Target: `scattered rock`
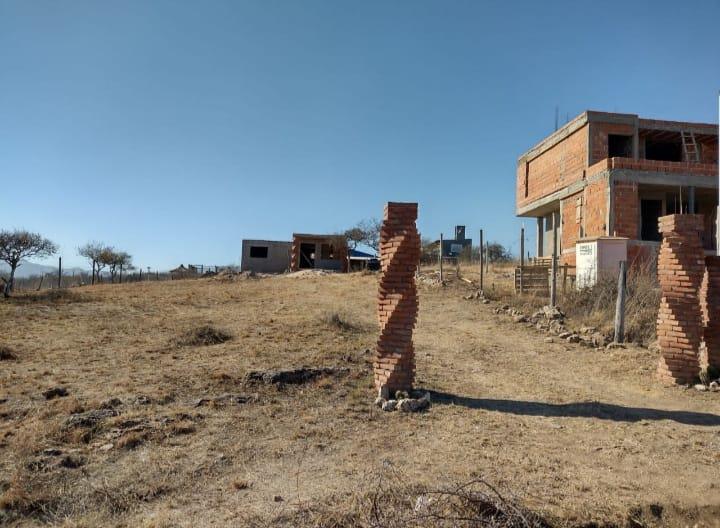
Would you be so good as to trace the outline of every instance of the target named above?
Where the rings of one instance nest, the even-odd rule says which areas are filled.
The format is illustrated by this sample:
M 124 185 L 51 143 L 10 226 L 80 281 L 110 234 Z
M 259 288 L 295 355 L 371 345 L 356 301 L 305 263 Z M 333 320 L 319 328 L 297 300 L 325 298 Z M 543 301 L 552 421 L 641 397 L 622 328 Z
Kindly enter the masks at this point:
M 553 343 L 554 341 L 553 337 L 546 337 L 544 340 L 545 343 Z
M 323 367 L 319 368 L 302 367 L 294 369 L 282 369 L 276 370 L 254 371 L 248 372 L 245 378 L 246 382 L 261 382 L 271 384 L 302 384 L 322 376 L 346 374 L 350 371 L 347 367 Z
M 374 404 L 376 406 L 382 408 L 383 404 L 387 401 L 385 399 L 380 396 L 379 396 L 375 399 Z
M 135 405 L 148 405 L 152 403 L 152 401 L 150 397 L 143 395 L 137 395 L 131 402 Z
M 112 443 L 108 443 L 100 446 L 99 449 L 102 451 L 108 451 L 112 449 L 114 447 Z
M 559 319 L 563 319 L 565 316 L 563 312 L 559 308 L 555 307 L 547 306 L 543 306 L 542 310 L 544 317 L 549 320 Z
M 557 335 L 561 339 L 566 339 L 572 335 L 572 333 L 567 331 L 565 331 Z
M 283 497 L 279 495 L 275 495 L 273 498 L 274 502 L 282 502 L 284 501 Z
M 709 390 L 713 392 L 717 392 L 720 391 L 720 383 L 717 382 L 719 381 L 714 381 L 709 384 Z
M 703 392 L 708 390 L 708 388 L 706 385 L 702 384 L 697 384 L 693 386 L 695 390 Z
M 626 348 L 625 344 L 616 342 L 611 342 L 606 345 L 606 349 L 610 350 L 615 349 L 624 349 Z
M 257 400 L 257 395 L 250 396 L 234 394 L 223 394 L 219 396 L 203 398 L 196 400 L 193 406 L 220 405 L 224 405 L 231 404 L 238 405 L 247 403 L 251 401 Z
M 395 410 L 399 401 L 392 399 L 384 402 L 381 407 L 383 411 L 385 411 L 390 412 Z
M 63 387 L 53 387 L 42 392 L 42 394 L 46 400 L 50 400 L 59 397 L 66 397 L 69 393 L 67 389 Z
M 96 426 L 105 419 L 116 416 L 120 413 L 113 409 L 97 409 L 85 412 L 72 414 L 65 422 L 63 426 L 67 429 L 82 427 L 85 428 L 92 428 Z
M 572 334 L 566 338 L 566 341 L 569 343 L 579 343 L 580 341 L 581 340 L 579 335 L 575 334 Z
M 430 406 L 430 393 L 426 393 L 420 398 L 408 398 L 397 401 L 397 408 L 402 412 L 418 412 L 422 411 L 426 409 Z
M 104 401 L 100 404 L 99 409 L 113 409 L 121 405 L 122 405 L 122 401 L 118 398 L 111 398 L 109 399 Z
M 580 331 L 580 333 L 585 334 L 591 334 L 596 332 L 597 330 L 595 327 L 581 326 Z
M 62 455 L 62 451 L 58 449 L 54 448 L 47 448 L 42 451 L 43 456 L 49 456 L 54 457 Z
M 520 315 L 516 315 L 513 317 L 513 321 L 516 323 L 523 323 L 528 321 L 528 317 L 526 315 L 518 314 Z

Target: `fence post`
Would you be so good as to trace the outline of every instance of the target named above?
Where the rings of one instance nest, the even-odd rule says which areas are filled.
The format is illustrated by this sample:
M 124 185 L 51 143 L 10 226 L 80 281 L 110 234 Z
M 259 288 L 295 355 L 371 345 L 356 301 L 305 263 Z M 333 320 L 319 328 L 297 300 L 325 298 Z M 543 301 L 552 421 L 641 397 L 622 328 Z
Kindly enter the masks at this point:
M 479 245 L 479 251 L 480 273 L 480 290 L 483 291 L 483 284 L 484 272 L 483 265 L 484 267 L 483 248 L 483 231 L 481 228 L 480 232 Z
M 521 227 L 520 242 L 520 261 L 519 284 L 519 289 L 521 296 L 523 293 L 523 282 L 524 260 L 524 227 Z
M 626 261 L 620 261 L 620 266 L 618 280 L 618 291 L 617 295 L 615 319 L 614 330 L 614 341 L 617 343 L 624 343 L 624 322 L 626 283 Z
M 443 274 L 443 235 L 441 232 L 440 236 L 439 253 L 439 261 L 440 281 L 442 285 L 444 279 Z
M 566 292 L 566 285 L 567 275 L 568 265 L 567 263 L 563 265 L 563 275 L 562 290 L 563 296 Z
M 553 224 L 553 250 L 551 268 L 551 280 L 550 303 L 551 307 L 556 307 L 556 297 L 557 275 L 557 221 L 555 220 Z
M 57 284 L 58 288 L 62 288 L 62 257 L 58 257 L 58 280 Z

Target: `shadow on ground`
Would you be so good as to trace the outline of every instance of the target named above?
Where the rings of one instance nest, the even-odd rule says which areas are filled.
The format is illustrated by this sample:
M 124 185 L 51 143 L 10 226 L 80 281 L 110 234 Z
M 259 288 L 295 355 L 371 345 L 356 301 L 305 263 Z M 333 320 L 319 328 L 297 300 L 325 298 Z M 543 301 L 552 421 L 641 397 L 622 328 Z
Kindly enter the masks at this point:
M 430 390 L 432 404 L 446 404 L 462 406 L 467 408 L 487 410 L 519 415 L 532 416 L 586 418 L 592 418 L 624 422 L 636 422 L 644 420 L 669 420 L 688 425 L 705 426 L 720 426 L 720 416 L 708 413 L 688 411 L 630 407 L 600 402 L 578 402 L 558 404 L 528 401 L 481 398 L 468 397 Z

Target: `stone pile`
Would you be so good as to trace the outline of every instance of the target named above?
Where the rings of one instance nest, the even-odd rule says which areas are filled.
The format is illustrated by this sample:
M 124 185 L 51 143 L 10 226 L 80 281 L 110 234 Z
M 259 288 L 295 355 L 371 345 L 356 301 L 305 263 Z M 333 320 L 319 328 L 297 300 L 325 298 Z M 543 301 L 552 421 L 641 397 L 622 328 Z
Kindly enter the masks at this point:
M 380 234 L 380 255 L 382 275 L 379 283 L 378 302 L 378 317 L 380 331 L 373 363 L 375 385 L 381 396 L 387 399 L 397 391 L 411 391 L 414 382 L 415 362 L 412 334 L 415 324 L 418 311 L 417 289 L 415 281 L 415 276 L 420 256 L 420 236 L 416 228 L 417 210 L 417 203 L 390 203 L 385 206 L 383 223 Z
M 703 230 L 703 215 L 685 215 L 666 215 L 659 219 L 659 230 L 664 235 L 658 259 L 658 277 L 662 294 L 657 323 L 657 335 L 661 356 L 658 368 L 658 376 L 663 381 L 680 384 L 692 383 L 699 376 L 700 366 L 698 354 L 702 338 L 702 321 L 699 297 L 699 291 L 705 270 L 704 252 L 701 243 L 700 234 Z

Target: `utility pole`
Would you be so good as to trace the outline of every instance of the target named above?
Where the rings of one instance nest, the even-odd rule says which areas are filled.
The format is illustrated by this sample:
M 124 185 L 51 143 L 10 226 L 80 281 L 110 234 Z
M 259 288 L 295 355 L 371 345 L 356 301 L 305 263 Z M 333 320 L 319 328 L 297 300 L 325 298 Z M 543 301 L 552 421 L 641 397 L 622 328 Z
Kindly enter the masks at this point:
M 440 236 L 439 253 L 439 261 L 440 281 L 442 285 L 444 279 L 443 274 L 443 235 L 441 232 Z
M 480 267 L 480 290 L 483 291 L 484 266 L 483 249 L 483 231 L 481 228 L 479 236 L 479 253 L 480 259 L 479 257 Z

